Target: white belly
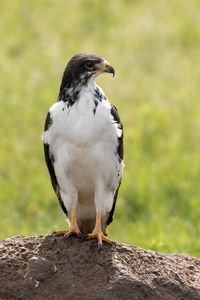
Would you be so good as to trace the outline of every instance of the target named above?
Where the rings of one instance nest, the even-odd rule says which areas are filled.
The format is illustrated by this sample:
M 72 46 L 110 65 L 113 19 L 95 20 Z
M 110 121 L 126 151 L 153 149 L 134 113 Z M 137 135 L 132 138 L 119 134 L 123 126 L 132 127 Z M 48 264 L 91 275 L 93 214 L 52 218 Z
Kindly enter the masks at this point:
M 57 172 L 64 173 L 67 177 L 75 186 L 79 192 L 93 192 L 97 185 L 100 180 L 105 180 L 106 186 L 110 189 L 114 189 L 113 183 L 116 173 L 116 166 L 117 162 L 115 157 L 114 152 L 110 145 L 103 144 L 97 143 L 91 146 L 77 146 L 73 144 L 65 142 L 62 146 L 57 149 L 56 154 L 57 154 L 56 163 Z M 60 181 L 61 186 L 65 189 L 65 177 L 61 183 Z

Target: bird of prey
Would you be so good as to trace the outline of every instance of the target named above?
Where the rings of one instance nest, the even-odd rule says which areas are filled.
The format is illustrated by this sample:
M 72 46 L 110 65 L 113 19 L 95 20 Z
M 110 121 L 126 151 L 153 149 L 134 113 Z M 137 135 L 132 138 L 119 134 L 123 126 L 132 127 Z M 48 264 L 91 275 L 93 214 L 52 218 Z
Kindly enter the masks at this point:
M 43 138 L 45 158 L 53 188 L 57 196 L 64 213 L 68 216 L 69 228 L 65 230 L 56 232 L 57 235 L 64 234 L 67 236 L 73 235 L 84 236 L 88 239 L 96 238 L 98 241 L 98 246 L 101 247 L 103 241 L 111 244 L 113 242 L 107 237 L 106 228 L 112 221 L 119 187 L 121 182 L 123 170 L 123 127 L 118 114 L 116 107 L 110 103 L 103 91 L 95 82 L 96 77 L 103 72 L 115 74 L 115 70 L 103 57 L 93 54 L 81 54 L 74 55 L 67 65 L 64 71 L 57 100 L 50 108 L 46 119 Z

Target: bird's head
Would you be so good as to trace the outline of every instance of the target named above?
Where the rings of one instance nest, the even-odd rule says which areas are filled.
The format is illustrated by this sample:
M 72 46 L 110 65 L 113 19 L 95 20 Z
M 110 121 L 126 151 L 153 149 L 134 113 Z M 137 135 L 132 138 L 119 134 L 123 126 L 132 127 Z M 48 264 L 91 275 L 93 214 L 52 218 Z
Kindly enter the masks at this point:
M 60 89 L 61 92 L 65 87 L 66 86 L 70 86 L 71 83 L 75 82 L 80 83 L 80 82 L 84 85 L 88 83 L 89 80 L 94 81 L 96 77 L 100 74 L 104 72 L 111 73 L 115 76 L 115 71 L 113 67 L 109 64 L 109 62 L 102 57 L 95 54 L 83 54 L 82 53 L 74 55 L 68 63 L 64 71 L 64 72 Z

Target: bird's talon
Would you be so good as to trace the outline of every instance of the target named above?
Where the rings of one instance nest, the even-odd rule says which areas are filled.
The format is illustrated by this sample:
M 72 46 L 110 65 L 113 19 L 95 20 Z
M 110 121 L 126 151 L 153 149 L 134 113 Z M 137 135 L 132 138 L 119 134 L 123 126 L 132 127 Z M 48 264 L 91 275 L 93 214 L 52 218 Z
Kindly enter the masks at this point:
M 98 251 L 100 252 L 102 249 L 103 244 L 101 240 L 99 243 L 98 241 Z
M 92 239 L 97 238 L 98 242 L 98 248 L 101 247 L 102 249 L 103 241 L 111 245 L 112 244 L 112 240 L 108 239 L 101 231 L 93 231 L 92 233 L 87 235 L 86 239 L 88 240 Z
M 81 237 L 82 235 L 79 229 L 69 229 L 69 231 L 68 231 L 63 235 L 67 238 L 68 238 L 72 236 L 76 236 Z
M 67 230 L 61 230 L 59 231 L 55 231 L 51 234 L 58 237 L 60 236 L 64 236 L 67 232 Z
M 76 233 L 72 232 L 74 231 L 68 231 L 70 232 L 66 232 L 64 235 L 65 238 L 68 238 Z
M 82 234 L 79 229 L 75 228 L 77 229 L 70 229 L 70 228 L 66 230 L 57 231 L 53 232 L 52 235 L 61 236 L 65 236 L 63 237 L 69 238 L 71 236 L 75 235 L 79 237 L 82 237 Z

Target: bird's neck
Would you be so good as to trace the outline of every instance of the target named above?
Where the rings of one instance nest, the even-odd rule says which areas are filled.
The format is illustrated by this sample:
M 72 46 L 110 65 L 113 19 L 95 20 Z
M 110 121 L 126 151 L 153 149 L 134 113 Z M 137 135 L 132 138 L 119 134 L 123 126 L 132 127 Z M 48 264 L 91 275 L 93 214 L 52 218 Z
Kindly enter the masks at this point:
M 79 95 L 82 90 L 83 89 L 87 89 L 93 91 L 94 91 L 97 86 L 94 78 L 91 78 L 86 81 L 85 77 L 81 80 L 75 80 L 70 82 L 65 86 L 63 90 L 61 90 L 58 99 L 58 101 L 62 101 L 67 102 L 70 104 L 68 105 L 72 105 L 79 99 Z

